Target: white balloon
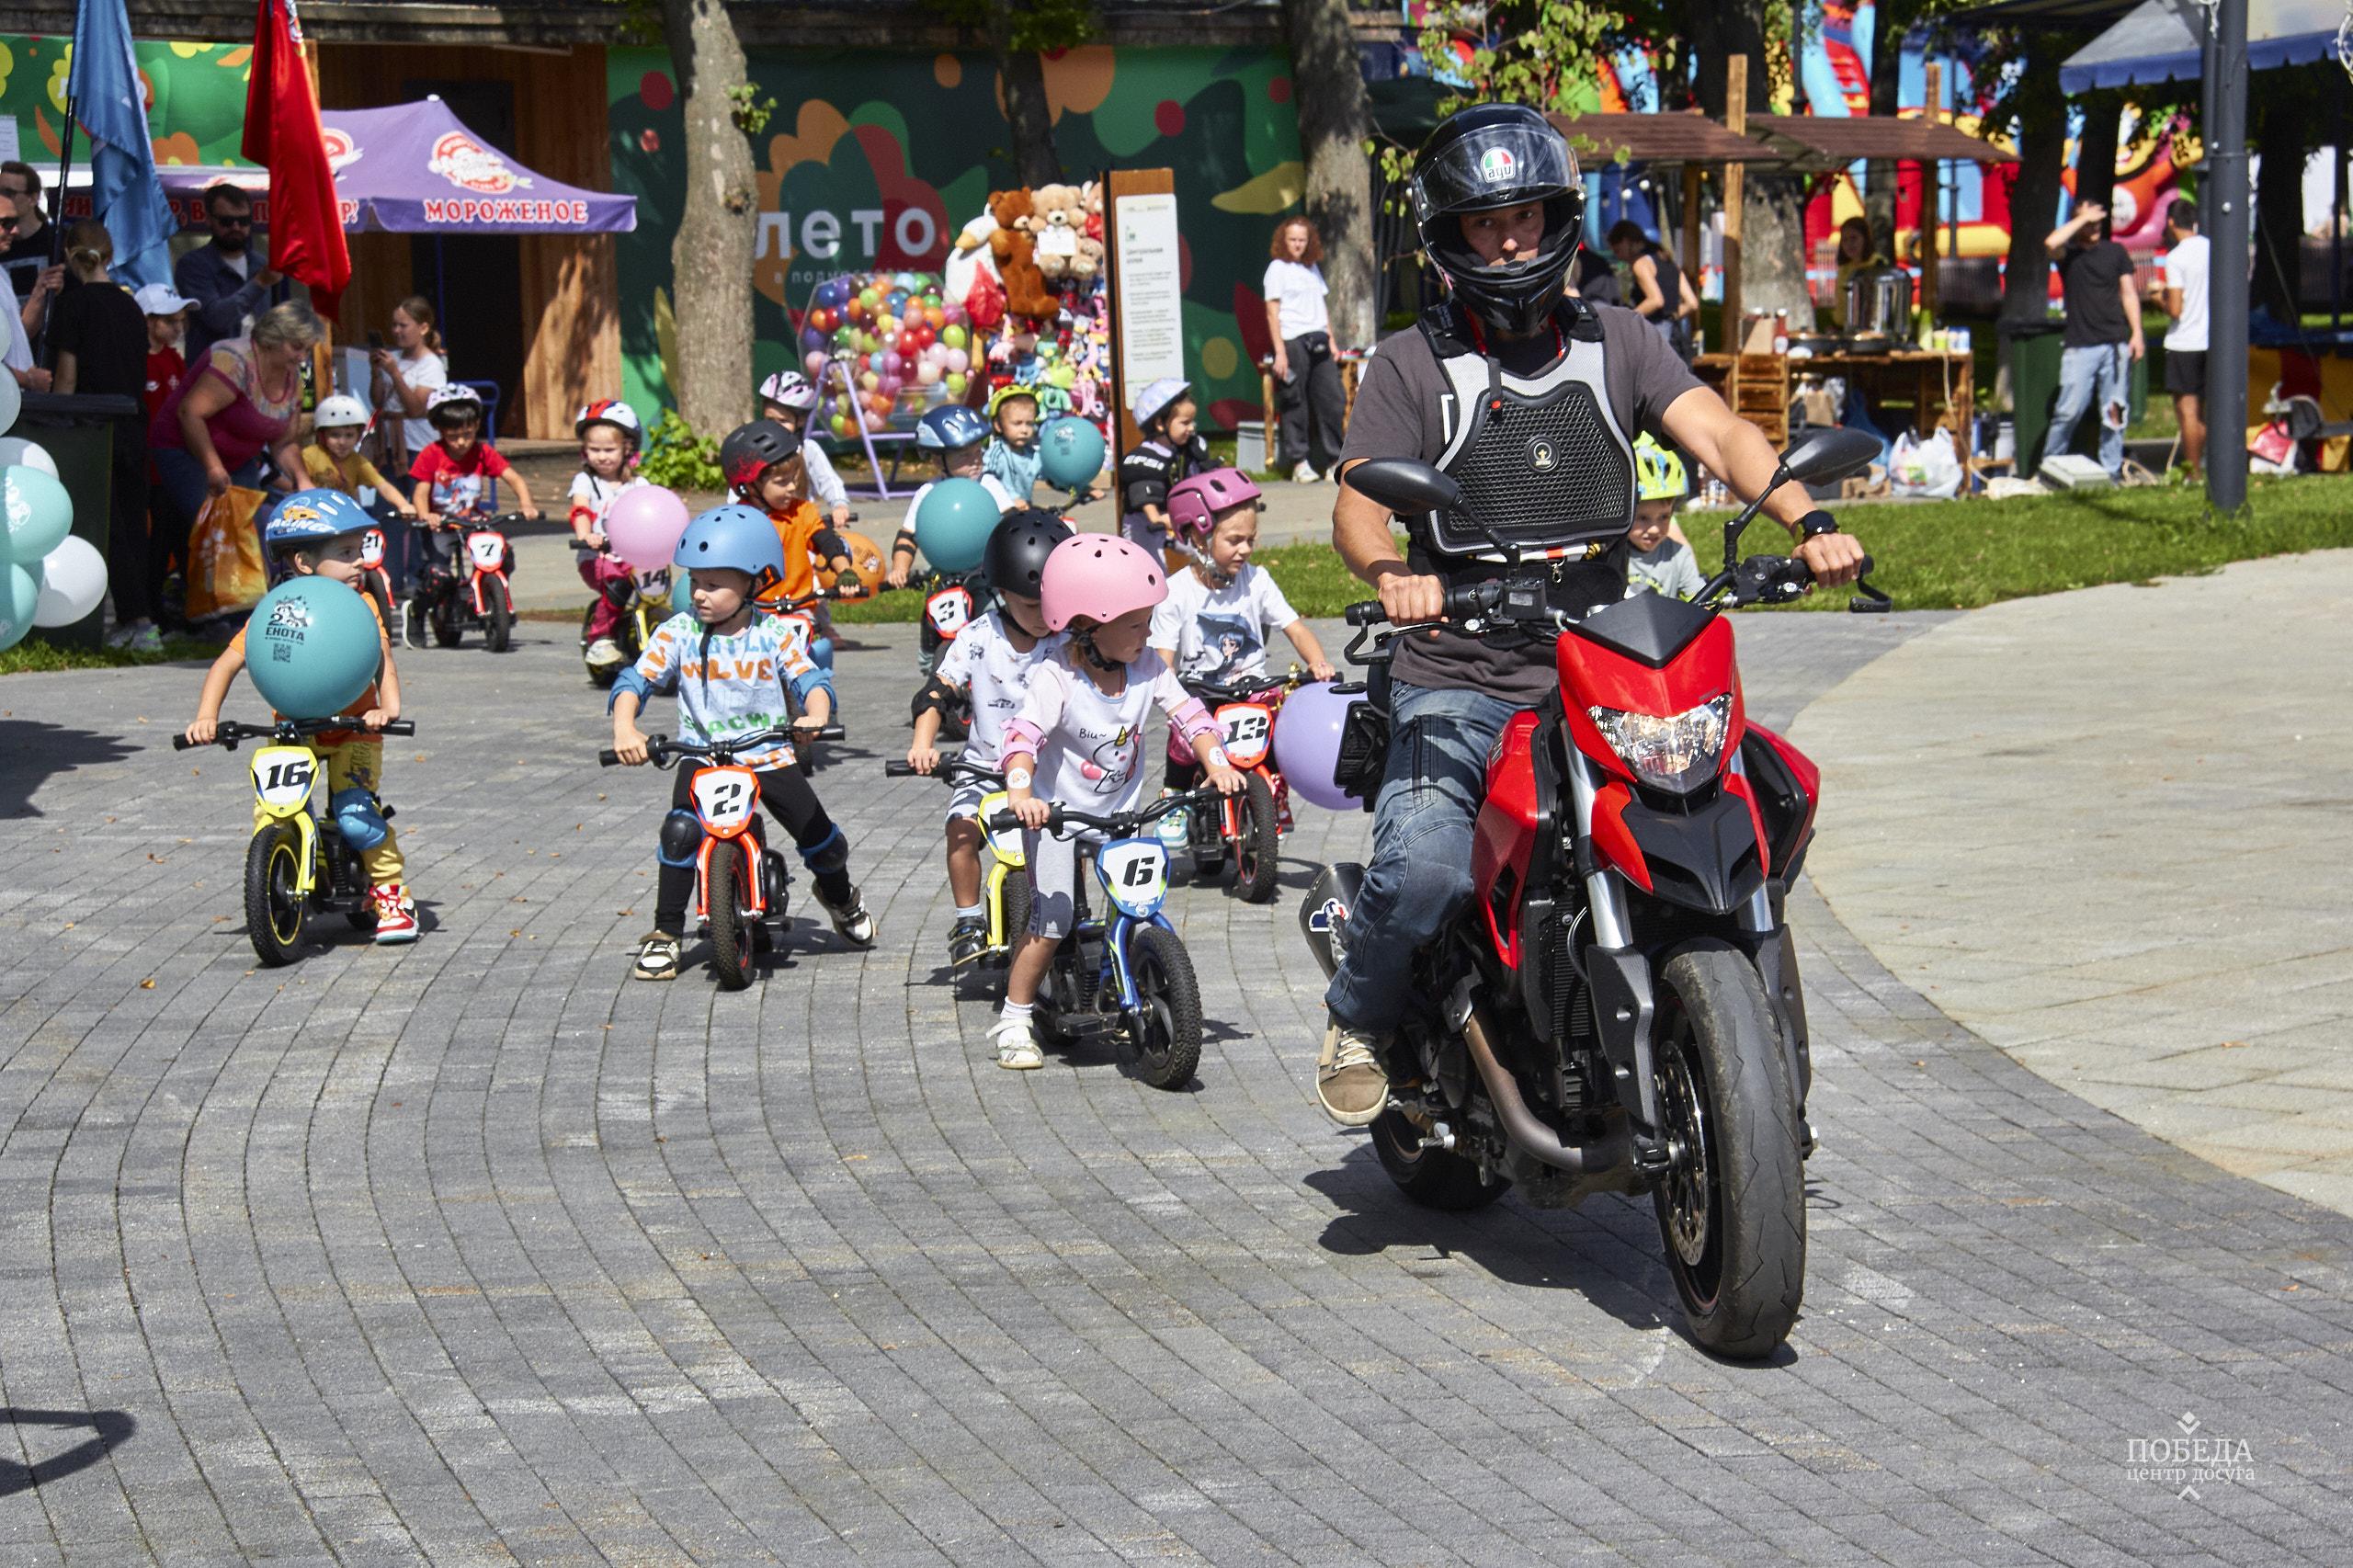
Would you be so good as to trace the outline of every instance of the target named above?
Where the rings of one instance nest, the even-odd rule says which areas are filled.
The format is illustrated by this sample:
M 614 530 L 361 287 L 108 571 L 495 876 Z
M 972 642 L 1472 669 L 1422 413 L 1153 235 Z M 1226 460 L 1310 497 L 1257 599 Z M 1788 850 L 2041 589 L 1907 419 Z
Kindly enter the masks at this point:
M 12 428 L 20 413 L 22 393 L 20 386 L 13 375 L 0 369 L 0 433 Z M 5 318 L 6 312 L 0 311 L 0 318 Z
M 39 469 L 53 478 L 61 478 L 53 458 L 41 447 L 27 439 L 11 437 L 0 437 L 0 466 L 20 465 Z
M 97 608 L 108 585 L 105 558 L 87 540 L 70 535 L 40 562 L 40 586 L 32 620 L 36 627 L 59 629 L 79 621 Z

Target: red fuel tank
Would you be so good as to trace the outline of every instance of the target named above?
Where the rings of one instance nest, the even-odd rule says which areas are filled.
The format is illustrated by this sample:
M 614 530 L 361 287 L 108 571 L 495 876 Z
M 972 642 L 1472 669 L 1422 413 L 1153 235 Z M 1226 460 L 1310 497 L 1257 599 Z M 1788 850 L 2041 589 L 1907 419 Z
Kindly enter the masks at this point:
M 1540 810 L 1532 755 L 1540 722 L 1537 713 L 1522 710 L 1507 722 L 1490 754 L 1487 769 L 1487 793 L 1475 824 L 1472 869 L 1474 896 L 1480 900 L 1491 937 L 1506 964 L 1517 969 L 1519 960 L 1518 916 Z

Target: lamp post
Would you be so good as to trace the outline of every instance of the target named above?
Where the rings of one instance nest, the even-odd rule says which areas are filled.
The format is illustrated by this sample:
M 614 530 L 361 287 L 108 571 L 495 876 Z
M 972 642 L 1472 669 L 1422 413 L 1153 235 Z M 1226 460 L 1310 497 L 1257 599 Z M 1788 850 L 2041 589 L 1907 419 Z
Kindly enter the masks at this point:
M 2246 127 L 2248 76 L 2246 43 L 2247 0 L 2217 0 L 2206 42 L 2209 115 L 2207 143 L 2210 211 L 2210 331 L 2206 379 L 2206 416 L 2211 437 L 2207 453 L 2207 494 L 2216 511 L 2235 512 L 2245 504 L 2247 472 L 2246 448 L 2250 206 Z

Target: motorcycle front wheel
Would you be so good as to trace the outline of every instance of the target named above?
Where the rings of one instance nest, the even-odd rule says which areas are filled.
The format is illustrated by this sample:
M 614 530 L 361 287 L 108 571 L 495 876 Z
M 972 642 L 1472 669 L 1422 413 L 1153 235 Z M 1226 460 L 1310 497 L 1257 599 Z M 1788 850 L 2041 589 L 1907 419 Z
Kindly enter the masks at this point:
M 1693 1337 L 1707 1349 L 1732 1358 L 1760 1358 L 1772 1353 L 1789 1336 L 1802 1301 L 1806 1245 L 1802 1139 L 1793 1085 L 1760 979 L 1746 955 L 1718 940 L 1701 939 L 1680 948 L 1662 965 L 1655 1076 L 1672 1165 L 1653 1198 L 1668 1263 Z
M 1132 1072 L 1139 1079 L 1159 1089 L 1180 1089 L 1192 1080 L 1201 1051 L 1201 1015 L 1198 983 L 1188 954 L 1176 936 L 1155 926 L 1142 926 L 1134 930 L 1129 952 L 1129 969 L 1138 999 L 1141 1028 L 1131 1019 L 1127 1045 Z
M 299 830 L 290 823 L 280 821 L 270 823 L 250 839 L 245 875 L 244 897 L 249 939 L 261 963 L 267 968 L 291 964 L 299 955 L 306 915 L 305 902 L 300 893 L 301 841 Z

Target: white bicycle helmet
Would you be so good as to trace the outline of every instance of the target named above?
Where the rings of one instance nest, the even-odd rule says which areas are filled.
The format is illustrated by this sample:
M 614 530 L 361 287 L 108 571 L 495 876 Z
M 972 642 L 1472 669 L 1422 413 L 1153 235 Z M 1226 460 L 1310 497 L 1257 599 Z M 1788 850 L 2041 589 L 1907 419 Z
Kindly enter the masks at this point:
M 435 389 L 428 397 L 426 414 L 428 421 L 438 424 L 446 416 L 456 415 L 461 417 L 470 415 L 478 421 L 483 414 L 483 403 L 480 395 L 472 387 L 462 384 L 453 383 Z
M 819 401 L 818 390 L 801 373 L 791 369 L 771 374 L 761 385 L 759 395 L 763 401 L 775 403 L 797 412 L 806 413 L 814 408 Z
M 1191 393 L 1191 383 L 1180 378 L 1158 378 L 1148 383 L 1137 395 L 1131 413 L 1139 426 L 1148 426 L 1172 405 Z
M 365 405 L 358 398 L 347 394 L 336 394 L 319 402 L 313 415 L 313 429 L 320 430 L 354 426 L 367 427 L 370 423 L 370 416 Z
M 642 426 L 640 417 L 631 406 L 620 399 L 599 399 L 583 406 L 575 415 L 575 437 L 585 437 L 587 429 L 593 423 L 608 425 L 620 431 L 633 449 L 642 441 Z

